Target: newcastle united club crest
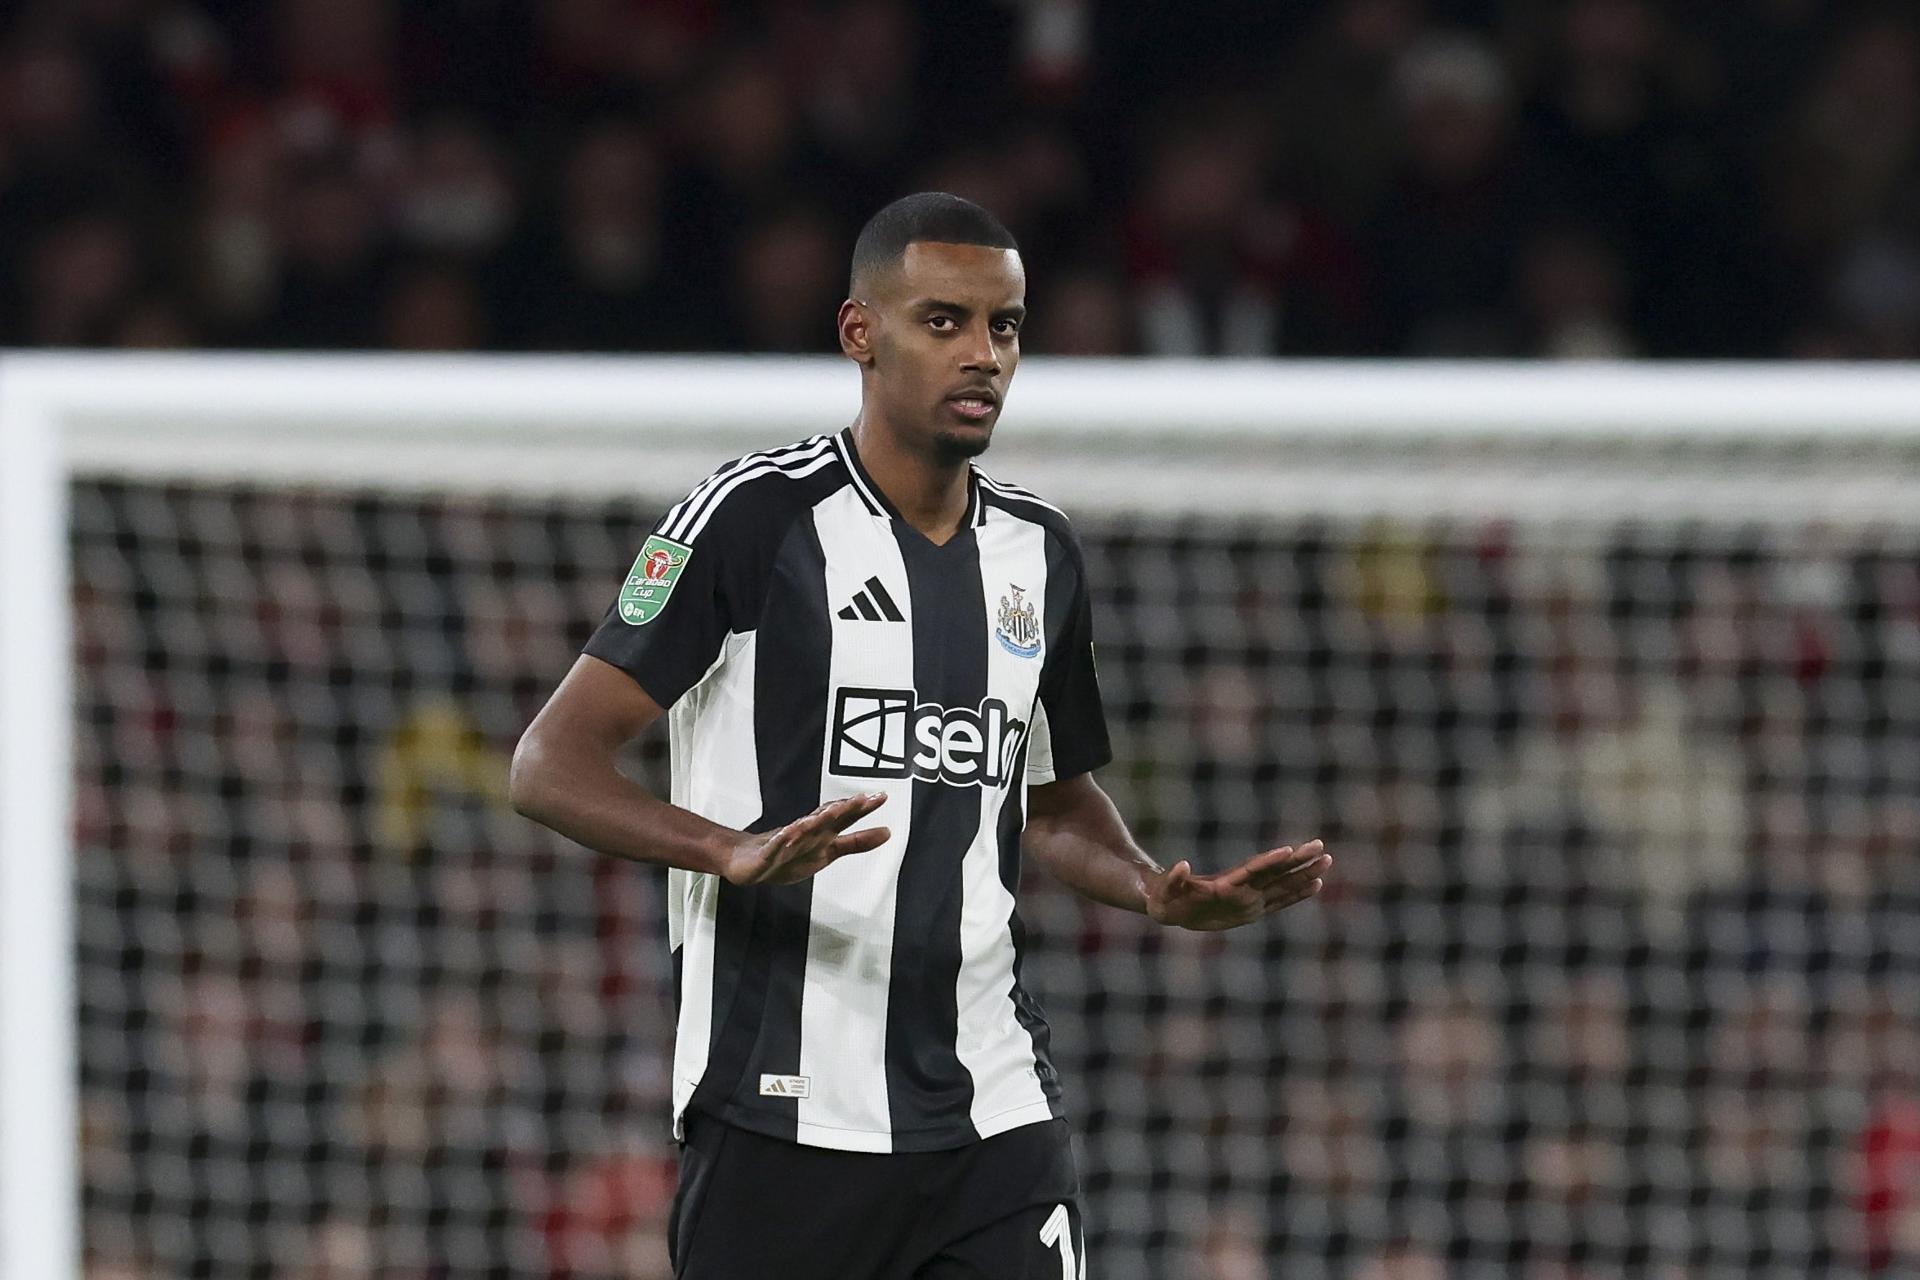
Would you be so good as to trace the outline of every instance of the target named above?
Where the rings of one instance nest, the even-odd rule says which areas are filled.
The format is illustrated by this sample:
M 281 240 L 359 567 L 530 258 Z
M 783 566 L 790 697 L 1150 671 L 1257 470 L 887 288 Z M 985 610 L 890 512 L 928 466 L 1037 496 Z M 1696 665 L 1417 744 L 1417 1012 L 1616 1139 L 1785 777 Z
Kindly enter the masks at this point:
M 996 637 L 1003 648 L 1013 655 L 1024 658 L 1035 658 L 1041 650 L 1041 625 L 1033 602 L 1024 600 L 1024 589 L 1010 584 L 1011 598 L 1003 595 L 1000 599 Z

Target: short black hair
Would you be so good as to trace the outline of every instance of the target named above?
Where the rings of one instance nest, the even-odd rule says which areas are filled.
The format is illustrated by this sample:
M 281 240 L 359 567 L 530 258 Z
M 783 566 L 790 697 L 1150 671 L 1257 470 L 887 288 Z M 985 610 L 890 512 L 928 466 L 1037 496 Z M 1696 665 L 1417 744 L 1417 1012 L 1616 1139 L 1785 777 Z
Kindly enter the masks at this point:
M 862 280 L 898 261 L 912 242 L 932 242 L 974 245 L 1019 251 L 1013 235 L 990 211 L 966 199 L 944 192 L 930 191 L 904 196 L 883 207 L 864 226 L 855 242 L 849 283 L 850 293 L 856 296 L 862 291 Z

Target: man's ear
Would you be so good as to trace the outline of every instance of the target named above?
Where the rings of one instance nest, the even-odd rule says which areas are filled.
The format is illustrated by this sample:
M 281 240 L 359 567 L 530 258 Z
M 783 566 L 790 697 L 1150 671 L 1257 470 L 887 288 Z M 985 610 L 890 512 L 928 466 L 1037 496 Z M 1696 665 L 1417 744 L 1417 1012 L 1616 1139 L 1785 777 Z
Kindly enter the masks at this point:
M 866 304 L 849 297 L 840 304 L 837 323 L 839 340 L 843 353 L 862 366 L 871 364 L 873 357 L 870 318 Z

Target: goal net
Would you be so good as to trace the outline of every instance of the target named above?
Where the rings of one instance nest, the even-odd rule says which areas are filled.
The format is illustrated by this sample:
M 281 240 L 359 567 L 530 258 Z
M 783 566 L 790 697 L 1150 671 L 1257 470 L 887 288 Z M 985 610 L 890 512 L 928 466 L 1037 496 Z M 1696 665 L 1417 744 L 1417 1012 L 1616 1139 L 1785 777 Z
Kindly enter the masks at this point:
M 1028 871 L 1029 981 L 1052 1021 L 1086 1188 L 1091 1276 L 1104 1280 L 1662 1279 L 1914 1275 L 1920 1242 L 1920 378 L 1864 371 L 1033 365 L 984 464 L 1069 509 L 1088 550 L 1102 682 L 1119 758 L 1099 776 L 1150 851 L 1211 870 L 1280 842 L 1324 837 L 1337 867 L 1320 900 L 1229 934 L 1180 934 L 1080 900 Z M 14 361 L 13 421 L 64 448 L 72 698 L 71 901 L 2 915 L 0 1010 L 29 1025 L 23 930 L 66 919 L 78 1026 L 71 1076 L 0 1075 L 13 1131 L 0 1258 L 58 1257 L 58 1187 L 24 1186 L 26 1116 L 53 1114 L 77 1134 L 78 1247 L 87 1280 L 636 1280 L 666 1276 L 672 986 L 659 873 L 586 853 L 510 813 L 502 796 L 510 748 L 601 615 L 656 515 L 725 457 L 847 421 L 854 379 L 835 365 L 704 362 L 90 361 Z M 15 732 L 5 856 L 20 876 L 60 825 L 23 820 L 35 759 Z M 665 791 L 665 743 L 647 739 L 631 767 Z M 6 671 L 10 693 L 30 700 L 32 672 Z

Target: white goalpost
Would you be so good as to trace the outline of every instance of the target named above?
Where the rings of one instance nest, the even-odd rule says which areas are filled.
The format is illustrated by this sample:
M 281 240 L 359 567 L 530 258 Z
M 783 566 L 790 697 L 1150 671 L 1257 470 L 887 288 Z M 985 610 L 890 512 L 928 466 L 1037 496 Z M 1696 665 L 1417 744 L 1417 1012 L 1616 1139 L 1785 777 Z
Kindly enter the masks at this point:
M 1447 575 L 1493 573 L 1469 554 L 1476 538 L 1493 526 L 1525 530 L 1511 541 L 1523 551 L 1606 543 L 1620 527 L 1660 529 L 1655 550 L 1718 573 L 1722 534 L 1793 547 L 1842 530 L 1840 556 L 1868 557 L 1886 530 L 1907 537 L 1920 526 L 1920 368 L 1826 365 L 1639 365 L 1083 362 L 1032 360 L 1017 377 L 986 469 L 1049 497 L 1097 535 L 1093 571 L 1125 578 L 1103 598 L 1102 637 L 1102 675 L 1122 741 L 1125 796 L 1171 837 L 1201 839 L 1224 819 L 1232 840 L 1264 821 L 1264 810 L 1218 779 L 1239 768 L 1253 787 L 1309 792 L 1319 781 L 1260 772 L 1277 743 L 1307 751 L 1289 725 L 1302 705 L 1289 689 L 1364 677 L 1373 658 L 1348 649 L 1330 622 L 1322 672 L 1309 678 L 1288 664 L 1286 636 L 1234 642 L 1259 656 L 1225 661 L 1212 649 L 1224 634 L 1258 631 L 1263 610 L 1320 624 L 1324 598 L 1347 588 L 1302 585 L 1303 534 L 1348 549 L 1330 574 L 1353 577 L 1354 618 L 1412 617 L 1414 627 L 1446 627 L 1448 612 L 1487 589 L 1481 577 L 1462 585 Z M 493 518 L 512 524 L 527 503 L 540 511 L 472 553 L 431 573 L 453 578 L 458 592 L 547 590 L 548 552 L 498 567 L 556 521 L 565 525 L 568 550 L 550 552 L 554 563 L 576 564 L 574 546 L 598 548 L 603 526 L 588 520 L 570 524 L 575 503 L 600 511 L 656 513 L 719 463 L 742 452 L 842 427 L 858 408 L 858 379 L 843 362 L 820 359 L 241 356 L 107 356 L 19 353 L 0 356 L 0 1277 L 80 1280 L 82 1252 L 94 1239 L 82 1212 L 84 1093 L 81 1080 L 92 1059 L 78 1027 L 89 965 L 103 991 L 126 978 L 114 965 L 164 967 L 156 951 L 118 960 L 80 957 L 79 940 L 90 926 L 75 897 L 76 769 L 94 748 L 75 747 L 76 700 L 88 695 L 87 675 L 75 676 L 75 592 L 143 591 L 159 601 L 142 607 L 166 620 L 193 619 L 197 635 L 212 628 L 210 606 L 189 602 L 217 589 L 194 578 L 203 562 L 226 572 L 246 560 L 242 543 L 187 546 L 188 517 L 168 514 L 177 494 L 198 515 L 215 510 L 228 493 L 334 495 L 395 507 L 417 523 L 414 503 L 452 498 L 498 506 Z M 1224 1115 L 1250 1097 L 1275 1114 L 1263 1141 L 1218 1156 L 1181 1148 L 1196 1117 L 1180 1111 L 1163 1148 L 1150 1103 L 1128 1101 L 1140 1078 L 1123 1065 L 1098 1065 L 1111 1096 L 1093 1100 L 1108 1113 L 1091 1137 L 1092 1217 L 1112 1246 L 1106 1276 L 1150 1275 L 1145 1258 L 1207 1248 L 1198 1228 L 1181 1221 L 1147 1227 L 1141 1214 L 1192 1211 L 1219 1234 L 1242 1229 L 1280 1259 L 1327 1257 L 1328 1240 L 1366 1237 L 1368 1250 L 1424 1238 L 1419 1213 L 1378 1193 L 1395 1226 L 1315 1234 L 1299 1206 L 1310 1201 L 1373 1221 L 1317 1182 L 1289 1151 L 1271 1081 L 1291 1072 L 1337 1093 L 1336 1052 L 1317 1041 L 1328 1013 L 1302 1024 L 1292 1009 L 1255 1007 L 1262 965 L 1273 959 L 1253 942 L 1231 941 L 1222 953 L 1143 953 L 1144 961 L 1070 942 L 1077 918 L 1050 896 L 1035 907 L 1037 982 L 1064 988 L 1056 1040 L 1097 1038 L 1118 1046 L 1135 1033 L 1157 1036 L 1147 1014 L 1188 991 L 1202 991 L 1229 1011 L 1195 1033 L 1219 1044 L 1214 1067 Z M 1311 695 L 1331 730 L 1324 767 L 1380 805 L 1412 786 L 1429 802 L 1459 808 L 1459 867 L 1487 867 L 1484 814 L 1513 798 L 1476 772 L 1465 782 L 1430 783 L 1455 767 L 1409 747 L 1389 769 L 1374 770 L 1366 735 L 1402 733 L 1382 719 L 1392 707 L 1352 710 L 1337 688 Z M 138 1236 L 127 1249 L 163 1275 L 172 1245 L 153 1223 L 157 1214 L 227 1275 L 245 1276 L 245 1258 L 269 1256 L 247 1233 L 268 1231 L 214 1192 L 174 1208 L 162 1186 L 158 1196 L 103 1191 L 117 1233 Z M 1380 997 L 1382 1013 L 1367 1025 L 1383 1051 L 1461 1014 L 1454 1003 L 1425 1003 L 1427 986 L 1480 993 L 1510 981 L 1468 938 L 1407 963 L 1385 941 L 1341 943 L 1364 951 L 1369 973 L 1409 974 L 1405 996 Z M 188 565 L 177 581 L 137 582 L 142 560 L 129 558 L 127 580 L 76 580 L 69 552 L 77 537 L 102 558 L 149 535 Z M 1620 1237 L 1577 1237 L 1622 1265 L 1660 1254 L 1666 1218 L 1619 1228 Z M 357 989 L 353 958 L 319 951 L 299 958 L 330 1000 Z M 167 930 L 205 930 L 208 941 L 187 940 L 196 965 L 223 953 L 214 923 L 227 909 L 196 898 L 190 919 Z M 90 1086 L 104 1113 L 118 1115 L 114 1081 L 130 1078 L 139 1050 L 129 1047 L 98 1063 L 102 1082 Z M 301 1051 L 317 1078 L 341 1062 L 356 1073 L 363 1067 L 322 1028 Z M 130 902 L 139 922 L 165 922 L 173 898 L 138 886 L 97 900 Z M 109 486 L 87 499 L 123 523 L 76 535 L 73 486 Z M 1148 1209 L 1160 1197 L 1129 1165 L 1145 1151 L 1170 1170 L 1174 1209 Z M 1698 609 L 1693 590 L 1655 585 L 1636 619 Z M 1650 644 L 1626 682 L 1659 665 L 1659 692 L 1686 682 L 1669 671 L 1665 639 Z M 571 1122 L 591 1113 L 589 1104 L 553 1084 L 545 1116 Z M 580 598 L 587 598 L 625 563 L 581 564 Z M 222 793 L 190 763 L 183 768 L 198 802 L 218 807 Z M 356 541 L 323 552 L 327 568 L 360 571 Z M 345 1163 L 314 1156 L 286 1176 L 336 1177 Z M 309 1213 L 323 1225 L 352 1218 L 351 1201 L 334 1198 Z M 1568 1143 L 1591 1142 L 1592 1123 L 1554 1120 L 1548 1126 Z M 1523 698 L 1515 709 L 1517 743 L 1546 722 Z M 377 639 L 373 613 L 354 605 L 339 626 Z M 1541 991 L 1567 980 L 1558 967 L 1539 965 L 1522 976 Z M 241 866 L 243 909 L 261 913 L 265 892 Z M 172 1138 L 117 1139 L 135 1161 Z M 1818 983 L 1811 999 L 1850 1018 L 1853 1007 Z M 1175 1070 L 1180 1047 L 1168 1044 L 1142 1072 Z M 363 917 L 400 920 L 401 908 L 369 898 Z M 1878 714 L 1856 737 L 1871 754 L 1885 730 Z M 1425 575 L 1406 603 L 1393 594 L 1401 572 Z M 1326 975 L 1328 962 L 1318 951 L 1297 961 L 1295 972 Z M 1365 821 L 1352 820 L 1355 864 L 1368 859 Z M 408 1024 L 385 1033 L 406 1045 L 436 1034 Z M 1766 781 L 1754 803 L 1799 793 L 1783 782 Z M 1261 702 L 1257 725 L 1237 728 L 1239 709 L 1251 697 Z M 425 582 L 428 553 L 408 550 L 405 570 Z M 1560 890 L 1543 880 L 1527 890 L 1560 911 Z M 165 973 L 165 990 L 199 981 L 200 969 Z M 1304 922 L 1297 927 L 1320 945 L 1334 925 Z M 1097 1067 L 1085 1064 L 1065 1072 L 1070 1093 Z M 475 677 L 489 696 L 509 687 L 505 677 Z M 510 944 L 545 945 L 531 922 Z M 1860 793 L 1880 805 L 1895 784 L 1874 784 Z M 135 1021 L 125 1008 L 100 1006 L 98 1018 Z M 236 964 L 235 991 L 263 981 Z M 1377 547 L 1420 542 L 1404 561 Z M 1203 804 L 1180 798 L 1198 787 L 1222 798 Z M 272 1230 L 319 1230 L 310 1223 L 272 1220 Z M 171 717 L 198 724 L 199 710 L 177 704 Z M 1367 591 L 1386 591 L 1389 602 L 1368 613 Z M 471 935 L 508 955 L 509 944 L 486 932 Z M 510 1020 L 498 1032 L 504 1040 L 532 1031 Z M 186 1140 L 163 1153 L 185 1169 Z M 1457 1225 L 1446 1228 L 1471 1246 L 1483 1237 Z M 1162 730 L 1195 735 L 1164 749 Z M 1727 752 L 1744 749 L 1735 729 L 1725 730 Z M 103 938 L 118 928 L 116 916 L 95 922 Z M 157 772 L 144 786 L 159 791 L 174 785 Z M 1708 1112 L 1721 1103 L 1705 1095 L 1688 1103 Z M 1587 558 L 1603 572 L 1611 544 Z M 1181 772 L 1202 754 L 1209 762 L 1204 773 Z M 1466 1132 L 1472 1124 L 1452 1115 L 1447 1133 Z M 161 627 L 148 646 L 163 647 L 172 633 Z M 1521 665 L 1547 667 L 1545 648 Z M 1782 1244 L 1783 1268 L 1802 1258 Z M 1638 644 L 1625 629 L 1608 645 Z M 559 1249 L 551 1227 L 538 1247 Z M 116 1258 L 125 1242 L 117 1235 L 107 1243 Z M 329 514 L 341 529 L 358 516 Z M 1386 873 L 1355 872 L 1371 885 Z M 127 1132 L 151 1122 L 122 1119 Z M 1535 999 L 1531 984 L 1513 1002 Z M 1499 772 L 1470 760 L 1464 769 Z M 1853 733 L 1846 723 L 1821 733 Z M 1626 732 L 1608 742 L 1639 742 Z M 1445 662 L 1465 662 L 1451 647 Z M 1390 1144 L 1381 1159 L 1401 1158 Z M 370 582 L 387 570 L 366 568 Z

